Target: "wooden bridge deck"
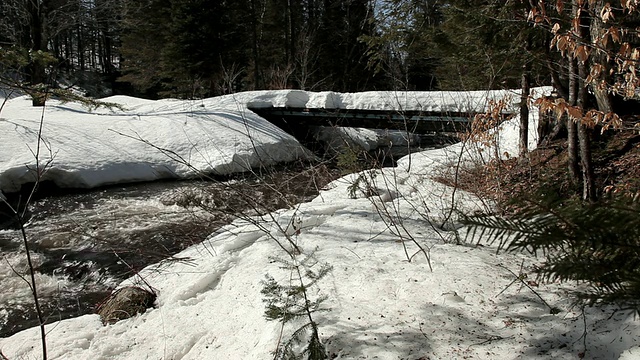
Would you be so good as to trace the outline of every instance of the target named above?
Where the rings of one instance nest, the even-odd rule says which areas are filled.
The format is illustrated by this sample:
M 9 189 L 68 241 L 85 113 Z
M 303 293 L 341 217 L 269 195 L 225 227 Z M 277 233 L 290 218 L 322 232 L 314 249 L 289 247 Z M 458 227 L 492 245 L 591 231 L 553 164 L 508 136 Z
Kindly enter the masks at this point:
M 294 135 L 299 134 L 302 129 L 306 129 L 310 126 L 334 126 L 377 129 L 403 130 L 418 134 L 449 133 L 461 132 L 467 130 L 476 113 L 466 112 L 403 111 L 391 110 L 328 109 L 317 109 L 282 107 L 250 108 L 249 109 L 282 129 Z

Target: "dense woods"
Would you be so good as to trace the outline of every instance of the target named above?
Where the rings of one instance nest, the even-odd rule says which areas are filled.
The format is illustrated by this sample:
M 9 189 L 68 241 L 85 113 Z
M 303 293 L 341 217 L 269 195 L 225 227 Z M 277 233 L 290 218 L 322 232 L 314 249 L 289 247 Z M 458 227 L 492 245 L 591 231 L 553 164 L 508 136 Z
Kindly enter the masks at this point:
M 295 88 L 314 90 L 352 91 L 395 89 L 422 90 L 520 88 L 525 73 L 531 85 L 555 85 L 562 96 L 569 101 L 571 79 L 589 81 L 598 109 L 612 110 L 612 95 L 618 93 L 628 97 L 634 90 L 629 77 L 633 72 L 638 16 L 634 1 L 623 1 L 616 7 L 608 2 L 593 0 L 554 1 L 368 0 L 241 0 L 237 1 L 179 0 L 7 0 L 0 3 L 0 67 L 24 75 L 24 80 L 33 84 L 53 82 L 52 77 L 96 82 L 98 74 L 114 91 L 154 97 L 174 96 L 187 98 L 209 96 L 254 89 Z
M 543 52 L 544 32 L 531 30 L 524 5 L 501 6 L 500 2 L 487 5 L 483 2 L 396 0 L 241 0 L 237 1 L 179 0 L 42 0 L 38 1 L 8 0 L 0 4 L 0 42 L 3 68 L 21 72 L 31 84 L 52 82 L 51 76 L 65 77 L 74 81 L 96 82 L 98 74 L 114 91 L 152 97 L 201 97 L 255 89 L 296 88 L 315 90 L 353 91 L 399 89 L 413 90 L 494 88 L 519 86 L 520 63 L 545 64 L 532 56 Z M 546 66 L 537 66 L 535 80 L 540 84 L 548 82 Z

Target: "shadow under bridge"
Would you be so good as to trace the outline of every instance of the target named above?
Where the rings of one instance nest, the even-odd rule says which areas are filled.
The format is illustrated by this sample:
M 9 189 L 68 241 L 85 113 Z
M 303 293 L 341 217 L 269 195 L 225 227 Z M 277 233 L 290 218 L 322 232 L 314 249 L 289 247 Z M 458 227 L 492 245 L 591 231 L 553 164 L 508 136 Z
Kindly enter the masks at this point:
M 286 132 L 292 135 L 302 143 L 312 148 L 323 147 L 313 138 L 318 127 L 343 127 L 401 131 L 417 135 L 420 139 L 420 147 L 437 147 L 459 141 L 456 134 L 470 130 L 473 121 L 478 112 L 466 112 L 406 110 L 331 109 L 319 108 L 275 107 L 256 107 L 248 106 L 250 110 Z M 500 121 L 504 121 L 510 114 L 502 114 Z

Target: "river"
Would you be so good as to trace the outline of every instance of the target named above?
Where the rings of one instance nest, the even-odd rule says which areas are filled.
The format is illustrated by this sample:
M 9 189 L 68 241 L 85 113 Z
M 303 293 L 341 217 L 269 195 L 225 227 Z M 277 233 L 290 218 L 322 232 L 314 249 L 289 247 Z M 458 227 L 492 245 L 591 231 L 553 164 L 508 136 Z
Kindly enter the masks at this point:
M 171 257 L 188 246 L 201 242 L 213 231 L 243 214 L 250 215 L 260 212 L 271 211 L 314 198 L 320 188 L 339 175 L 339 171 L 329 169 L 326 165 L 293 169 L 266 170 L 261 173 L 240 175 L 223 181 L 170 181 L 113 186 L 87 191 L 57 191 L 35 200 L 29 208 L 31 216 L 25 227 L 37 272 L 38 291 L 48 323 L 93 312 L 100 303 L 119 283 L 147 265 L 161 261 L 181 261 Z M 30 291 L 24 279 L 28 269 L 21 233 L 17 230 L 0 230 L 0 288 L 0 337 L 5 337 L 21 330 L 38 324 Z

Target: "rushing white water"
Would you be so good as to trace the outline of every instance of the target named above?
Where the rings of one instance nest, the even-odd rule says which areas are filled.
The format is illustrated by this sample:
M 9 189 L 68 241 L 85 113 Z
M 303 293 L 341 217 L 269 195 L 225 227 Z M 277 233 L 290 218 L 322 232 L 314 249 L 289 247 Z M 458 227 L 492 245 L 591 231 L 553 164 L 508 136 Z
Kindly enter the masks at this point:
M 192 181 L 147 183 L 52 195 L 36 200 L 30 208 L 31 218 L 25 226 L 36 274 L 37 291 L 45 309 L 45 315 L 52 321 L 91 312 L 115 286 L 147 265 L 164 260 L 187 247 L 202 241 L 211 233 L 248 208 L 239 193 L 274 210 L 281 207 L 287 202 L 296 203 L 316 193 L 317 188 L 305 184 L 331 181 L 332 176 L 328 173 L 324 180 L 310 178 L 317 175 L 314 171 L 297 170 L 287 171 L 272 171 L 260 179 L 251 178 L 214 182 L 200 182 Z M 0 337 L 9 335 L 36 323 L 32 292 L 24 279 L 28 276 L 28 265 L 22 236 L 19 230 L 1 230 L 0 235 L 0 288 L 5 289 L 0 294 Z M 281 198 L 285 188 L 288 199 Z
M 150 262 L 158 261 L 196 242 L 202 241 L 215 226 L 221 223 L 213 216 L 197 209 L 188 210 L 175 204 L 175 199 L 182 192 L 191 191 L 199 185 L 192 183 L 162 183 L 131 186 L 127 188 L 111 188 L 89 192 L 49 197 L 35 201 L 31 209 L 32 217 L 25 227 L 34 267 L 38 295 L 45 309 L 45 316 L 58 319 L 92 311 L 103 296 L 122 280 Z M 5 336 L 34 323 L 35 314 L 33 297 L 29 283 L 29 268 L 21 232 L 17 230 L 1 230 L 0 235 L 0 289 L 0 334 Z

